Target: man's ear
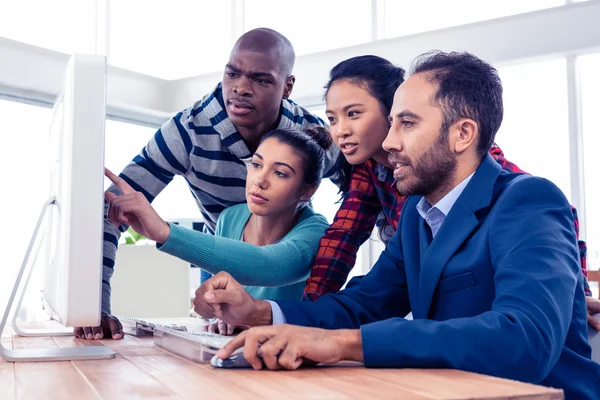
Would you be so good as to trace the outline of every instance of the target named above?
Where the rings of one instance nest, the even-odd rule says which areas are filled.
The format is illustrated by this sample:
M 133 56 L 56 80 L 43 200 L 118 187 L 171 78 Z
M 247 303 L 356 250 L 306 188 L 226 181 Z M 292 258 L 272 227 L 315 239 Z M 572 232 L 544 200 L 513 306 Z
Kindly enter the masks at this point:
M 294 75 L 290 75 L 286 80 L 284 88 L 283 96 L 282 98 L 284 99 L 288 99 L 292 92 L 295 81 L 295 77 Z
M 316 183 L 313 184 L 305 186 L 305 190 L 303 192 L 300 198 L 300 201 L 309 201 L 312 197 L 318 188 L 320 186 Z
M 451 148 L 456 154 L 461 154 L 471 147 L 475 150 L 479 137 L 479 130 L 477 124 L 473 119 L 463 118 L 455 122 L 450 129 L 451 129 Z

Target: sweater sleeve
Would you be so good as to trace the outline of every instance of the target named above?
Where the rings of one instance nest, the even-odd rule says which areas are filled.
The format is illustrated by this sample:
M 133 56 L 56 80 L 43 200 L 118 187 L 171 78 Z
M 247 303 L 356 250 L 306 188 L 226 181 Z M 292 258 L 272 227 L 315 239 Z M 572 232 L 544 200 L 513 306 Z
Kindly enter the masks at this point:
M 306 279 L 317 251 L 320 239 L 329 224 L 323 216 L 316 214 L 298 223 L 280 242 L 262 247 L 232 239 L 210 235 L 171 224 L 171 233 L 166 242 L 158 246 L 159 250 L 190 262 L 213 274 L 223 271 L 230 273 L 240 284 L 248 286 L 276 287 L 290 285 Z

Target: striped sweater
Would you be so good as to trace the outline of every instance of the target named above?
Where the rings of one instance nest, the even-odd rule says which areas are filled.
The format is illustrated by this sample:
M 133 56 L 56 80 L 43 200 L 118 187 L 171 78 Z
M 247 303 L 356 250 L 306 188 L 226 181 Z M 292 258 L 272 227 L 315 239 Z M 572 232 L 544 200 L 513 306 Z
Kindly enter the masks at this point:
M 135 189 L 143 193 L 150 202 L 169 184 L 175 175 L 181 175 L 186 180 L 206 223 L 205 228 L 208 233 L 214 234 L 215 224 L 221 212 L 227 207 L 245 202 L 245 184 L 248 164 L 252 156 L 241 136 L 226 114 L 220 82 L 213 92 L 167 121 L 156 133 L 150 141 L 119 175 Z M 113 273 L 119 235 L 128 228 L 122 224 L 118 229 L 106 218 L 107 202 L 105 206 L 103 261 L 102 312 L 110 314 L 110 279 Z M 324 124 L 322 120 L 307 111 L 290 100 L 284 99 L 280 109 L 281 114 L 278 128 L 305 128 Z M 335 174 L 339 152 L 336 146 L 332 146 L 327 156 L 325 177 Z M 112 186 L 108 189 L 118 194 L 118 189 Z

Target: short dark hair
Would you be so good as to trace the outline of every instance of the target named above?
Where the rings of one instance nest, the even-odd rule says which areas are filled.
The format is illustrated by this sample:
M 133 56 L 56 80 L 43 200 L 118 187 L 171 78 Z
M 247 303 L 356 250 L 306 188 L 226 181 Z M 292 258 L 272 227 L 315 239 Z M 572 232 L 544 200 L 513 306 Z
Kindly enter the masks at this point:
M 330 134 L 327 129 L 320 127 L 303 129 L 276 129 L 265 134 L 261 139 L 261 143 L 270 138 L 275 138 L 280 142 L 288 145 L 298 153 L 303 160 L 304 183 L 309 185 L 314 184 L 319 184 L 323 176 L 326 159 L 326 151 L 332 146 L 332 140 Z
M 341 80 L 347 80 L 367 90 L 371 96 L 378 100 L 383 113 L 386 118 L 390 113 L 395 93 L 398 87 L 403 83 L 405 71 L 403 68 L 397 67 L 389 61 L 383 58 L 373 55 L 365 55 L 351 58 L 338 63 L 330 72 L 329 82 L 323 87 L 326 89 L 324 97 L 326 98 L 329 89 L 334 82 Z M 338 177 L 341 193 L 346 193 L 349 189 L 351 178 L 352 166 L 342 156 L 339 163 Z
M 237 40 L 232 50 L 232 54 L 237 49 L 244 49 L 262 53 L 267 53 L 276 52 L 280 70 L 284 76 L 284 78 L 288 78 L 292 73 L 295 61 L 295 52 L 292 43 L 282 34 L 270 28 L 256 28 L 245 33 Z
M 476 122 L 479 130 L 479 141 L 477 145 L 477 154 L 482 157 L 488 152 L 494 143 L 495 136 L 500 127 L 503 117 L 502 83 L 495 68 L 479 58 L 467 52 L 449 52 L 433 51 L 421 55 L 413 63 L 411 69 L 412 74 L 426 73 L 428 80 L 437 86 L 437 91 L 432 101 L 441 108 L 443 116 L 442 130 L 444 134 L 452 124 L 461 118 L 469 118 Z

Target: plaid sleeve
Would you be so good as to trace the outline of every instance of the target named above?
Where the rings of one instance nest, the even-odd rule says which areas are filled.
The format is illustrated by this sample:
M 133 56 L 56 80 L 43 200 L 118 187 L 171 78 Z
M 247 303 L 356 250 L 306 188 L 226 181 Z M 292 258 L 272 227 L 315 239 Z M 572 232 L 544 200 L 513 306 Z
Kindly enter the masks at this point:
M 580 262 L 584 279 L 584 288 L 587 296 L 591 296 L 592 293 L 587 280 L 587 246 L 585 241 L 579 240 L 579 222 L 577 212 L 575 207 L 571 206 L 574 219 L 575 230 L 579 248 L 580 256 Z M 490 151 L 490 155 L 501 165 L 504 170 L 516 173 L 527 173 L 509 161 L 505 158 L 501 149 L 494 145 Z
M 309 300 L 313 301 L 325 294 L 340 291 L 354 265 L 359 247 L 368 239 L 375 225 L 378 214 L 383 211 L 366 163 L 353 167 L 349 190 L 344 197 L 342 204 L 336 214 L 334 221 L 320 241 L 319 248 L 313 267 L 304 292 L 303 300 Z

